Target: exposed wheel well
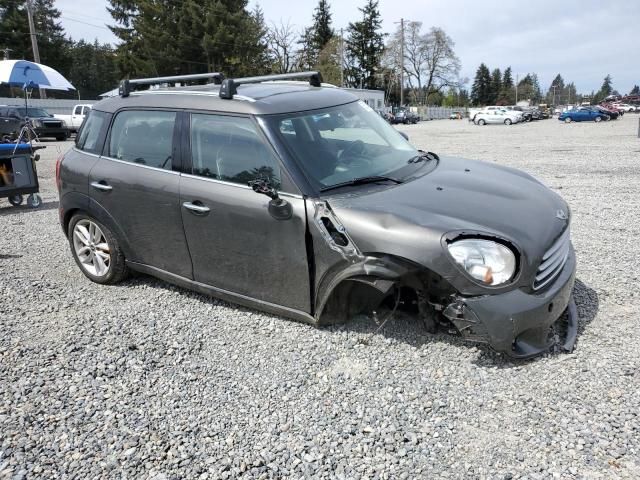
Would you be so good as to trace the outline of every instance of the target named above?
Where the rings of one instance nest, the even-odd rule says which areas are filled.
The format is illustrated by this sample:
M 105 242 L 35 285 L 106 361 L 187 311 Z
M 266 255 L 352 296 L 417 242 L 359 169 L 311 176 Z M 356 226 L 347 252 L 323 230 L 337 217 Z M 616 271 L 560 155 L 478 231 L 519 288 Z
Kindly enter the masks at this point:
M 382 278 L 371 275 L 350 277 L 343 280 L 331 291 L 318 318 L 320 324 L 324 325 L 338 323 L 344 323 L 354 316 L 360 313 L 370 312 L 387 303 L 389 308 L 393 307 L 398 295 L 400 295 L 399 309 L 416 314 L 438 307 L 439 311 L 449 303 L 451 296 L 457 292 L 446 280 L 439 275 L 427 269 L 421 269 L 417 271 L 410 271 L 394 279 Z

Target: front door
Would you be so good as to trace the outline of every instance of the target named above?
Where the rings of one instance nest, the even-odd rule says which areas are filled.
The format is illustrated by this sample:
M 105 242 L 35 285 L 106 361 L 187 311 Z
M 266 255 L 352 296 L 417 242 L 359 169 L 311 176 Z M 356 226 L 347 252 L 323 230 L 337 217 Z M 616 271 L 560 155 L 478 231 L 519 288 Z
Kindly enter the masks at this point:
M 174 145 L 177 112 L 152 110 L 125 110 L 116 114 L 105 147 L 103 155 L 90 172 L 90 197 L 105 209 L 119 227 L 129 246 L 128 260 L 150 266 L 188 278 L 192 278 L 191 263 L 182 224 L 179 193 L 180 173 L 172 167 L 177 149 Z
M 249 181 L 259 178 L 268 179 L 273 186 L 280 185 L 281 171 L 279 162 L 252 119 L 244 117 L 202 114 L 191 114 L 189 123 L 190 139 L 187 157 L 192 161 L 188 172 L 182 175 L 180 191 L 183 221 L 193 265 L 194 279 L 204 284 L 273 304 L 310 312 L 309 274 L 305 241 L 306 219 L 304 199 L 293 192 L 280 194 L 292 207 L 292 217 L 285 220 L 276 219 L 269 212 L 269 198 L 253 191 L 248 185 Z

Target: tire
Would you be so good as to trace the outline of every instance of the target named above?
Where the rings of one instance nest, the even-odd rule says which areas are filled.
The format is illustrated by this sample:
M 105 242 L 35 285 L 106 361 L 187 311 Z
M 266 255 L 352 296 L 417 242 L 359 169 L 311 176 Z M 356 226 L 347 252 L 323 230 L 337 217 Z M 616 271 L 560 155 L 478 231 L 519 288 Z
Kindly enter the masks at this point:
M 512 121 L 511 120 L 507 118 L 506 120 L 505 118 L 504 124 L 507 125 L 511 125 L 512 123 Z
M 38 194 L 31 194 L 27 199 L 27 205 L 31 208 L 39 208 L 42 204 L 42 199 L 40 195 Z
M 566 117 L 564 120 L 565 123 L 571 123 L 572 119 L 571 117 Z
M 8 200 L 10 204 L 17 207 L 18 206 L 22 204 L 24 199 L 22 195 L 18 194 L 17 195 L 13 195 L 8 197 Z
M 72 254 L 76 263 L 84 275 L 92 281 L 99 284 L 114 284 L 118 283 L 127 277 L 129 272 L 125 262 L 125 258 L 117 239 L 110 229 L 86 213 L 78 213 L 73 216 L 69 223 L 67 234 Z
M 485 125 L 486 123 L 487 122 L 483 119 L 479 119 L 481 120 L 478 120 L 477 124 L 480 125 Z
M 598 116 L 597 115 L 594 119 L 595 122 L 598 123 L 602 121 L 602 117 Z

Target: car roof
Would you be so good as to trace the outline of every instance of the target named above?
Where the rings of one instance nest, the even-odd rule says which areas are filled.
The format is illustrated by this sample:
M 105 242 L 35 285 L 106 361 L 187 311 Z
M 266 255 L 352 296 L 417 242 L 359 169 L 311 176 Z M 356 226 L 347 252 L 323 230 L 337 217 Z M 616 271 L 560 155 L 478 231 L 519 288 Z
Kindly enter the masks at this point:
M 280 114 L 325 108 L 357 101 L 358 97 L 344 90 L 333 86 L 313 87 L 307 82 L 274 82 L 239 85 L 233 99 L 223 99 L 218 96 L 220 85 L 211 84 L 185 87 L 175 87 L 133 92 L 127 97 L 112 97 L 93 104 L 93 109 L 111 113 L 126 107 L 185 109 L 247 114 Z

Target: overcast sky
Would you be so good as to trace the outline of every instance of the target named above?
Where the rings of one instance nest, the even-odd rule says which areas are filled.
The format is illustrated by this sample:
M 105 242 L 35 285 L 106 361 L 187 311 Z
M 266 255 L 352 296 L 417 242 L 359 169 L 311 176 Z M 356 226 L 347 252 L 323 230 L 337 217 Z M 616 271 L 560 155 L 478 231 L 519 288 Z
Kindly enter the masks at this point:
M 490 69 L 512 67 L 514 75 L 535 72 L 539 75 L 541 86 L 545 92 L 556 73 L 561 73 L 565 81 L 573 81 L 581 94 L 599 89 L 606 74 L 612 74 L 614 88 L 625 94 L 636 84 L 640 84 L 640 0 L 538 0 L 534 1 L 474 0 L 380 0 L 380 8 L 386 33 L 394 30 L 401 16 L 407 20 L 422 21 L 425 29 L 435 26 L 443 28 L 456 43 L 455 49 L 462 63 L 461 76 L 472 79 L 479 64 L 484 61 Z M 107 0 L 56 0 L 56 5 L 62 12 L 62 23 L 68 33 L 75 39 L 97 40 L 114 43 L 116 39 L 104 25 L 112 20 L 106 10 Z M 251 7 L 257 3 L 261 5 L 269 22 L 289 21 L 301 29 L 310 23 L 317 0 L 250 0 Z M 358 8 L 366 0 L 330 0 L 334 28 L 339 29 L 360 18 Z

